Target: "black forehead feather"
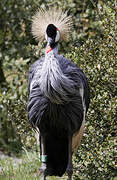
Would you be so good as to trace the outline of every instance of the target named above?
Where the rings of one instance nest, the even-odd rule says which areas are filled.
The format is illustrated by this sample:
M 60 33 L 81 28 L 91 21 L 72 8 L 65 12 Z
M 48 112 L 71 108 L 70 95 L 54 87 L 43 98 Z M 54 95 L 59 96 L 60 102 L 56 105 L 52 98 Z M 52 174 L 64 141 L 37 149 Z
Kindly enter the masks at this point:
M 49 37 L 55 37 L 56 35 L 57 29 L 53 24 L 49 24 L 47 27 L 46 32 Z

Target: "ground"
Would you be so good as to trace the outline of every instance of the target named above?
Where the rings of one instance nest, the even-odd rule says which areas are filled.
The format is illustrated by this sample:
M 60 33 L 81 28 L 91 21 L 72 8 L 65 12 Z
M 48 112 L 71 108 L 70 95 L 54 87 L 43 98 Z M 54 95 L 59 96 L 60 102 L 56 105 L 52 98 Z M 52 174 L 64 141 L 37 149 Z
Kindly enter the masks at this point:
M 40 180 L 40 172 L 39 168 L 41 164 L 39 158 L 39 156 L 37 152 L 27 152 L 26 149 L 22 156 L 18 157 L 13 156 L 9 156 L 1 152 L 0 153 L 0 180 Z M 47 180 L 57 180 L 61 178 L 55 177 L 48 177 Z M 67 177 L 63 177 L 62 180 L 65 180 L 66 178 Z

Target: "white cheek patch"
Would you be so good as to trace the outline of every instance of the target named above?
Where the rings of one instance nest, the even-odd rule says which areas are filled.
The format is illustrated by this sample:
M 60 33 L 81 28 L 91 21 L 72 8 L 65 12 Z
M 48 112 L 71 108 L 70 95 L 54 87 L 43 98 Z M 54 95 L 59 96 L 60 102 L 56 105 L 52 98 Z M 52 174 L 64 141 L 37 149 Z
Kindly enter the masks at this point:
M 55 42 L 58 42 L 60 38 L 60 34 L 59 30 L 57 30 L 56 39 L 55 37 Z
M 47 34 L 45 32 L 45 38 L 47 42 Z

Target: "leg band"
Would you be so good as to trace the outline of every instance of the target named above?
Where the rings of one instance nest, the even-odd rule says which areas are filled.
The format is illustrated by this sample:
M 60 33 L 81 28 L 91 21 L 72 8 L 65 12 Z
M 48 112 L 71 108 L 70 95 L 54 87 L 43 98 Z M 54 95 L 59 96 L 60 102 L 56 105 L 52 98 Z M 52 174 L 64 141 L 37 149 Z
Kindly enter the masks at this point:
M 47 155 L 41 155 L 41 162 L 46 163 L 47 161 Z

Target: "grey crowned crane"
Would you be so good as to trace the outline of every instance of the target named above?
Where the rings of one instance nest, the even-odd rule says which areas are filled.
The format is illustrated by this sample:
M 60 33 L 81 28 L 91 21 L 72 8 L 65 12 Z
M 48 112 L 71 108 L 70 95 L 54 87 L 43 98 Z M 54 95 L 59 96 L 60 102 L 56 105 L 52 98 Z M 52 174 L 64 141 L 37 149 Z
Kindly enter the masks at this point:
M 58 54 L 58 43 L 60 39 L 65 40 L 72 27 L 71 17 L 66 15 L 68 14 L 60 9 L 56 9 L 55 7 L 47 10 L 41 8 L 34 16 L 32 20 L 32 33 L 37 40 L 42 41 L 46 37 L 47 45 L 45 51 L 45 55 L 34 63 L 31 67 L 29 71 L 28 83 L 29 87 L 28 115 L 29 121 L 34 128 L 39 130 L 40 138 L 40 145 L 42 168 L 41 166 L 42 174 L 42 180 L 46 180 L 46 176 L 62 176 L 66 171 L 68 174 L 68 179 L 72 180 L 73 167 L 72 164 L 72 154 L 74 150 L 78 147 L 82 138 L 85 121 L 85 117 L 89 106 L 89 90 L 88 81 L 85 75 L 81 69 L 75 64 L 63 56 Z

